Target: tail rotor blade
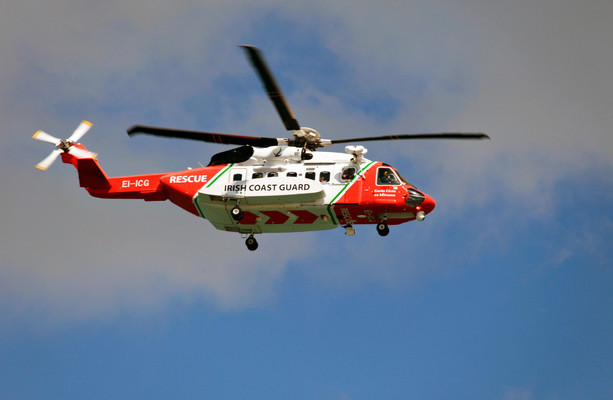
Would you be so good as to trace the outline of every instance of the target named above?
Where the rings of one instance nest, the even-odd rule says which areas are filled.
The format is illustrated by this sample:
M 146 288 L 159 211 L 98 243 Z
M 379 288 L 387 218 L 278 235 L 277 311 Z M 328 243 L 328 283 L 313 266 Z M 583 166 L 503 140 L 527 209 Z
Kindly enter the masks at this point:
M 36 169 L 37 168 L 41 170 L 47 170 L 53 163 L 57 158 L 63 151 L 59 149 L 57 149 L 52 152 L 44 159 L 36 165 Z
M 83 120 L 73 133 L 67 140 L 74 143 L 78 142 L 92 126 L 92 123 Z
M 56 147 L 46 158 L 36 165 L 36 168 L 43 170 L 47 170 L 59 156 L 61 154 L 65 152 L 79 159 L 86 158 L 94 158 L 98 155 L 90 152 L 81 145 L 75 143 L 85 135 L 92 125 L 89 121 L 82 121 L 69 138 L 64 140 L 54 137 L 41 130 L 37 131 L 32 137 L 37 140 L 52 144 Z
M 96 154 L 73 146 L 72 148 L 71 146 L 68 152 L 78 158 L 95 158 Z
M 34 139 L 45 142 L 50 143 L 56 146 L 60 144 L 61 143 L 61 139 L 52 136 L 41 130 L 38 130 L 33 136 Z

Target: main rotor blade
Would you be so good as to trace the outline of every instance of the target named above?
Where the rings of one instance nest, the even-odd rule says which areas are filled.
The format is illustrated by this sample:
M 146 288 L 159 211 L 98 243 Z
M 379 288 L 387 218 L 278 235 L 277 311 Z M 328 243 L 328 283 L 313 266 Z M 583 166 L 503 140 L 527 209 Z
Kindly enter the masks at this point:
M 489 136 L 483 133 L 420 133 L 414 134 L 393 135 L 373 137 L 367 137 L 347 139 L 331 140 L 331 144 L 350 143 L 358 142 L 375 141 L 396 140 L 419 139 L 490 139 Z
M 256 47 L 244 45 L 239 45 L 245 50 L 252 65 L 257 72 L 271 101 L 272 101 L 276 109 L 284 124 L 285 128 L 289 131 L 299 130 L 300 126 L 286 101 L 284 96 L 279 86 L 275 80 L 261 53 Z
M 146 134 L 163 137 L 189 139 L 213 143 L 236 145 L 248 145 L 258 147 L 262 147 L 275 146 L 283 144 L 287 144 L 287 139 L 281 139 L 261 137 L 245 136 L 206 132 L 182 130 L 166 128 L 137 125 L 127 130 L 128 135 L 131 136 L 138 134 Z

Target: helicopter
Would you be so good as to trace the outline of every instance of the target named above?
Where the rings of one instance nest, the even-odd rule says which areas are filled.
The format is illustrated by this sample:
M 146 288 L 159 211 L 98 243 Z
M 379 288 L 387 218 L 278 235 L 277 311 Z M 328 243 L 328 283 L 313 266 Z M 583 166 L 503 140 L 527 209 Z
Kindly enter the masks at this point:
M 75 166 L 80 184 L 92 197 L 116 199 L 141 199 L 145 201 L 169 201 L 196 216 L 206 219 L 218 230 L 239 233 L 245 240 L 246 247 L 253 252 L 259 247 L 255 234 L 316 231 L 343 227 L 347 236 L 356 235 L 355 225 L 375 225 L 380 236 L 388 236 L 391 226 L 415 220 L 421 221 L 434 210 L 436 203 L 432 197 L 409 183 L 395 168 L 385 163 L 366 159 L 367 148 L 358 143 L 373 141 L 428 139 L 490 139 L 485 133 L 425 133 L 362 137 L 346 139 L 324 139 L 316 129 L 300 126 L 259 49 L 248 45 L 241 45 L 287 131 L 291 132 L 292 137 L 282 138 L 248 136 L 139 125 L 127 129 L 129 137 L 142 134 L 239 146 L 213 155 L 208 165 L 175 172 L 109 177 L 100 166 L 97 155 L 78 142 L 93 125 L 83 120 L 69 138 L 61 140 L 41 130 L 35 133 L 33 139 L 53 144 L 56 148 L 35 167 L 45 171 L 60 155 L 63 162 Z M 345 153 L 316 151 L 320 148 L 346 143 Z

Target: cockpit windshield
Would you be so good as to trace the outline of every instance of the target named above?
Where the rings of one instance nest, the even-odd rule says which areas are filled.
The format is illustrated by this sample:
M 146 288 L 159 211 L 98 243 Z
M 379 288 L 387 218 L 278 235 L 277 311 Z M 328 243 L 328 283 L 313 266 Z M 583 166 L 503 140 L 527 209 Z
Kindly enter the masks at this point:
M 397 175 L 400 179 L 404 185 L 409 185 L 415 187 L 407 181 L 400 173 L 401 172 L 395 171 Z
M 388 167 L 379 167 L 377 174 L 377 185 L 401 185 L 400 181 L 392 169 Z

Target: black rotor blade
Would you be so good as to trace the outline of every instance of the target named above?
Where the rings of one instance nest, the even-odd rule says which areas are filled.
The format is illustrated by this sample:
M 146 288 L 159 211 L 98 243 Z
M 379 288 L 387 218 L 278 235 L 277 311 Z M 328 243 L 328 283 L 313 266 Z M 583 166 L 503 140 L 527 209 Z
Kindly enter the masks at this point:
M 248 145 L 258 147 L 276 146 L 280 144 L 278 139 L 273 138 L 233 135 L 228 134 L 183 130 L 148 126 L 136 125 L 127 130 L 128 135 L 131 136 L 138 134 L 145 134 L 164 137 L 188 139 L 220 144 L 239 145 Z
M 283 122 L 285 127 L 288 131 L 299 130 L 300 126 L 297 121 L 292 111 L 287 103 L 283 94 L 279 86 L 276 82 L 261 53 L 256 47 L 244 45 L 239 45 L 245 50 L 252 65 L 257 72 L 271 101 L 272 101 L 277 111 Z
M 398 140 L 417 139 L 490 139 L 490 137 L 483 133 L 421 133 L 417 134 L 392 135 L 373 137 L 367 137 L 347 139 L 331 140 L 332 144 L 348 143 L 372 141 Z

